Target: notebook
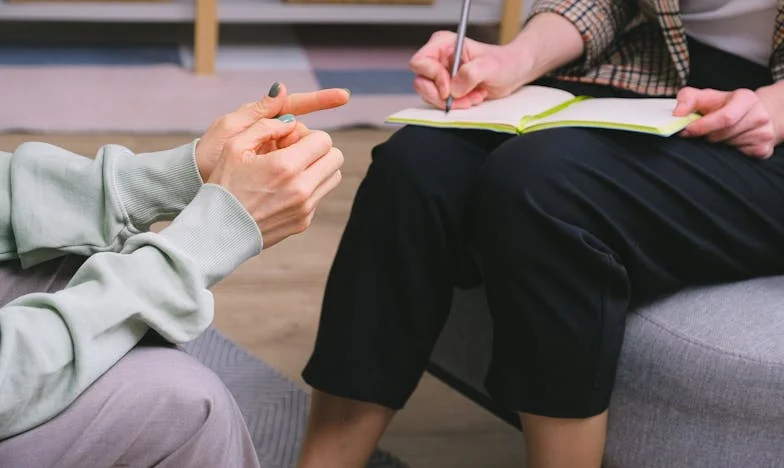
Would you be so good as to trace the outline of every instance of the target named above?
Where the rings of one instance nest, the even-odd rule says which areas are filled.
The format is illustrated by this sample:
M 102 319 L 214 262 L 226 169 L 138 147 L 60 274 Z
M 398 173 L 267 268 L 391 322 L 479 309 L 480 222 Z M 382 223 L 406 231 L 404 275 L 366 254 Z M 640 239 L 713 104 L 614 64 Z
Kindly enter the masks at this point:
M 613 129 L 669 136 L 681 130 L 700 116 L 696 114 L 676 118 L 672 114 L 677 100 L 666 98 L 592 98 L 585 96 L 577 96 L 562 90 L 548 87 L 531 85 L 525 87 L 505 98 L 487 101 L 473 108 L 450 111 L 447 115 L 443 110 L 422 107 L 403 110 L 388 117 L 387 122 L 392 123 L 449 128 L 484 129 L 507 133 L 519 134 L 559 127 L 587 127 Z

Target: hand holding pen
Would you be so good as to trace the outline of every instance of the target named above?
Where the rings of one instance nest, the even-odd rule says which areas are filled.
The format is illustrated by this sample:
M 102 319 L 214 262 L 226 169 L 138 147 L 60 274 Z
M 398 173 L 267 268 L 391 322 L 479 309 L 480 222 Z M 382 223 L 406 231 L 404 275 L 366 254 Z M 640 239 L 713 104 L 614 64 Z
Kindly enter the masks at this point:
M 435 108 L 456 110 L 469 108 L 480 104 L 486 100 L 504 97 L 530 81 L 525 63 L 521 59 L 520 50 L 505 46 L 479 42 L 466 37 L 466 30 L 470 5 L 470 0 L 465 0 L 458 33 L 447 31 L 436 32 L 430 39 L 411 59 L 410 68 L 415 73 L 414 88 L 424 101 Z

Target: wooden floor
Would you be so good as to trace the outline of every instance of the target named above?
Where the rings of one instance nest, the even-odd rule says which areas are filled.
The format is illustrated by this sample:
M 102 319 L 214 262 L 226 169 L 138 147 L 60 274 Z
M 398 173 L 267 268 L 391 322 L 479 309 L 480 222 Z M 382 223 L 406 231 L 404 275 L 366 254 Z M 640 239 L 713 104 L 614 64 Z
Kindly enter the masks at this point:
M 282 243 L 250 261 L 216 287 L 216 327 L 251 353 L 264 359 L 301 384 L 300 372 L 311 351 L 317 327 L 321 298 L 328 270 L 348 215 L 355 191 L 368 166 L 370 148 L 388 136 L 387 132 L 375 130 L 351 130 L 332 133 L 335 144 L 343 150 L 346 157 L 343 184 L 322 203 L 311 228 L 303 234 Z M 494 468 L 521 467 L 523 454 L 520 434 L 429 376 L 425 376 L 407 408 L 401 412 L 381 443 L 415 468 Z M 192 140 L 191 135 L 128 136 L 124 135 L 0 135 L 0 149 L 10 151 L 24 141 L 44 141 L 65 147 L 80 154 L 93 154 L 101 144 L 111 143 L 128 146 L 138 152 L 169 148 Z

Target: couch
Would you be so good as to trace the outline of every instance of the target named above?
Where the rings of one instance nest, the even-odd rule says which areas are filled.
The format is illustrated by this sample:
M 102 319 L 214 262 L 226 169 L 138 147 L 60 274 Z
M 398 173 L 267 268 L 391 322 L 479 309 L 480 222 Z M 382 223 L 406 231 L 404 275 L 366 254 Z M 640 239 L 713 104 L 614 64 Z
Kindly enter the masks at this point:
M 738 283 L 698 288 L 685 291 L 630 313 L 609 414 L 608 438 L 604 466 L 608 468 L 682 467 L 745 468 L 784 467 L 784 277 L 771 277 Z M 490 356 L 492 326 L 482 288 L 455 292 L 452 312 L 432 355 L 429 370 L 433 375 L 516 427 L 521 426 L 515 414 L 495 404 L 484 389 L 483 382 Z

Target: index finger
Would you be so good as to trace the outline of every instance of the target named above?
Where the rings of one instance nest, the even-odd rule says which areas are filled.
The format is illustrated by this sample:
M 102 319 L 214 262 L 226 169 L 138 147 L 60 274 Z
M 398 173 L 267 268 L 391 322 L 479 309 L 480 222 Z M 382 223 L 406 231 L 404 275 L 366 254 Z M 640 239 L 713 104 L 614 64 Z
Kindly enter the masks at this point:
M 311 92 L 290 94 L 284 102 L 280 113 L 285 114 L 302 115 L 318 111 L 330 109 L 342 106 L 348 102 L 350 97 L 350 92 L 346 89 L 332 88 Z
M 677 104 L 673 113 L 676 115 L 687 115 L 693 112 L 698 112 L 704 114 L 710 113 L 720 109 L 726 104 L 731 95 L 729 92 L 715 90 L 713 89 L 699 89 L 687 87 L 680 90 L 677 96 Z
M 715 110 L 706 114 L 686 127 L 687 135 L 697 137 L 704 136 L 717 131 L 731 128 L 740 122 L 749 112 L 755 103 L 755 100 L 744 93 L 732 93 L 728 101 L 722 106 Z
M 410 61 L 415 61 L 427 57 L 438 59 L 443 55 L 449 54 L 453 51 L 455 44 L 455 33 L 448 31 L 436 31 L 431 37 L 412 57 Z
M 331 138 L 326 132 L 320 131 L 312 131 L 298 141 L 287 147 L 268 153 L 267 157 L 284 158 L 288 161 L 298 170 L 304 170 L 329 152 L 332 147 L 332 142 Z
M 435 59 L 428 57 L 410 61 L 410 69 L 417 75 L 431 80 L 435 85 L 441 99 L 446 99 L 450 93 L 450 75 L 446 68 L 439 62 Z

